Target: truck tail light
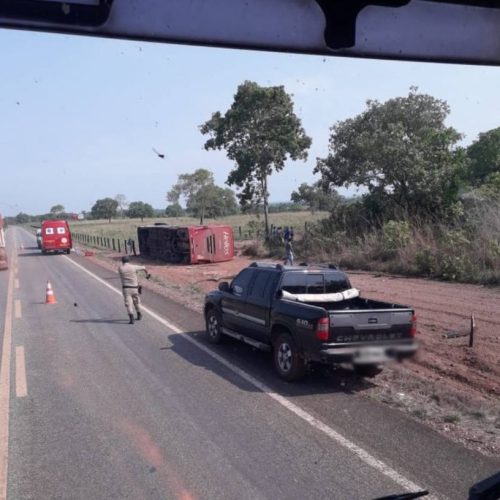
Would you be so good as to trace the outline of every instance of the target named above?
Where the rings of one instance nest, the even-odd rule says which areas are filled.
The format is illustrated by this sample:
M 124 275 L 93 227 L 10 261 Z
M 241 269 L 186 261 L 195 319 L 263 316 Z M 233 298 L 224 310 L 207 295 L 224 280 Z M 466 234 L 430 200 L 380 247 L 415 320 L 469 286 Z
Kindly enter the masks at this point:
M 318 320 L 316 328 L 315 335 L 316 339 L 320 340 L 321 341 L 327 341 L 329 337 L 329 318 L 327 317 L 323 317 Z
M 415 337 L 417 333 L 417 318 L 416 314 L 414 314 L 412 315 L 411 324 L 410 335 L 411 337 Z

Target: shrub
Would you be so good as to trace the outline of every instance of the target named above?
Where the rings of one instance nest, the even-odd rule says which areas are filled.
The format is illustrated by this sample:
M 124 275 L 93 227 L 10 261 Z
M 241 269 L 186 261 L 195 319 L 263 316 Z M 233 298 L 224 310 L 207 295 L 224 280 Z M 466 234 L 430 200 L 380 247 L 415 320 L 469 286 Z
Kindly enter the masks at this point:
M 252 257 L 260 258 L 267 257 L 268 253 L 261 242 L 257 240 L 247 244 L 243 246 L 241 251 L 242 255 Z
M 435 257 L 430 247 L 423 247 L 425 248 L 418 249 L 415 254 L 415 264 L 417 273 L 426 276 L 432 276 L 436 274 L 436 262 Z
M 411 231 L 409 221 L 396 221 L 392 220 L 385 223 L 382 228 L 383 243 L 386 249 L 389 250 L 395 251 L 409 244 L 411 240 Z

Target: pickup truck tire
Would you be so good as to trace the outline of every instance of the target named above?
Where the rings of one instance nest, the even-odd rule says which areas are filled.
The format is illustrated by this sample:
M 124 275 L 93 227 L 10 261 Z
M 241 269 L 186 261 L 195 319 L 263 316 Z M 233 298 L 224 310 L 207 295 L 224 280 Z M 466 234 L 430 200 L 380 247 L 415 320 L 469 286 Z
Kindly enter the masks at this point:
M 289 333 L 281 333 L 276 339 L 273 345 L 273 353 L 275 368 L 280 378 L 290 382 L 298 380 L 304 377 L 306 373 L 306 365 L 292 337 Z
M 372 378 L 376 376 L 381 373 L 383 368 L 380 366 L 376 364 L 365 364 L 361 365 L 354 365 L 354 369 L 357 375 L 363 377 L 368 378 Z
M 221 321 L 220 314 L 214 309 L 210 309 L 206 315 L 206 332 L 208 341 L 213 344 L 217 344 L 221 343 L 223 335 L 221 325 Z

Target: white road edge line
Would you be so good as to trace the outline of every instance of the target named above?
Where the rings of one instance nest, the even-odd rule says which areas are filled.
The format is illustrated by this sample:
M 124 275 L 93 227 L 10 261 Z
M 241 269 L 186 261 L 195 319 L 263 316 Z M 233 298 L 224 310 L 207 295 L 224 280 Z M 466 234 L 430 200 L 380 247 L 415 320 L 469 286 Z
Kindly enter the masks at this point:
M 322 432 L 342 446 L 350 451 L 367 464 L 392 480 L 397 484 L 409 491 L 420 491 L 424 489 L 422 488 L 396 471 L 388 465 L 373 456 L 368 452 L 348 439 L 332 428 L 281 395 L 274 392 L 266 385 L 235 365 L 225 359 L 189 335 L 182 337 L 191 343 L 219 362 L 227 368 L 238 375 L 242 378 L 312 426 Z M 75 266 L 92 277 L 99 282 L 121 296 L 121 291 L 108 283 L 67 256 L 63 256 Z M 148 308 L 143 306 L 142 309 L 159 322 L 174 332 L 181 335 L 183 331 Z M 434 498 L 429 496 L 429 499 Z

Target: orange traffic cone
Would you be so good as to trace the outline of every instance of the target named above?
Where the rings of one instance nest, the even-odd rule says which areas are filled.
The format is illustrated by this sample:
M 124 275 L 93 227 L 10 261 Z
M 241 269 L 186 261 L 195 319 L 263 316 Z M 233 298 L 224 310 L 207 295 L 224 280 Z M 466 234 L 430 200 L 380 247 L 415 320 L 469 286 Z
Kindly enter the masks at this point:
M 46 304 L 54 304 L 56 303 L 56 299 L 53 291 L 52 288 L 50 281 L 47 282 L 46 293 Z

